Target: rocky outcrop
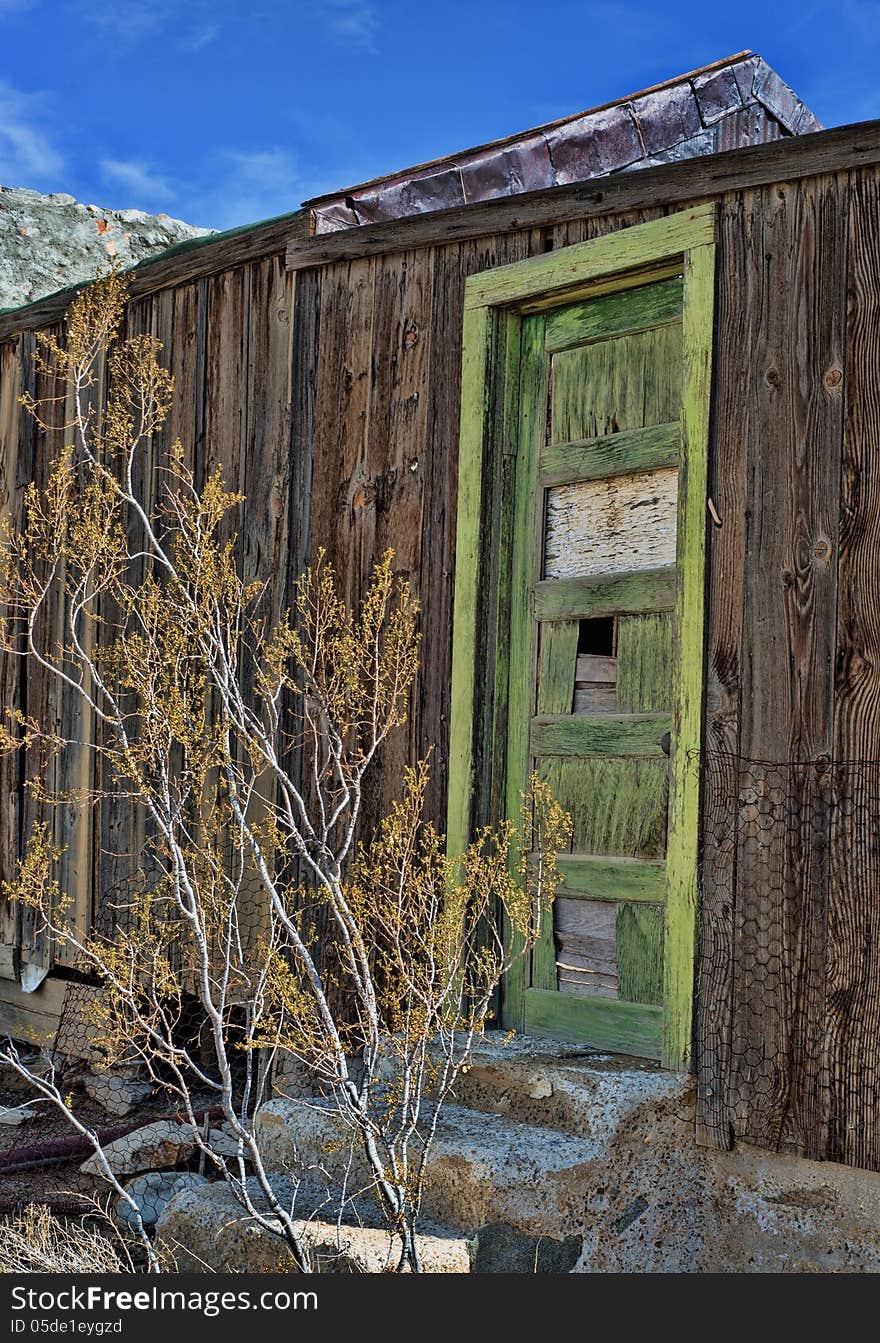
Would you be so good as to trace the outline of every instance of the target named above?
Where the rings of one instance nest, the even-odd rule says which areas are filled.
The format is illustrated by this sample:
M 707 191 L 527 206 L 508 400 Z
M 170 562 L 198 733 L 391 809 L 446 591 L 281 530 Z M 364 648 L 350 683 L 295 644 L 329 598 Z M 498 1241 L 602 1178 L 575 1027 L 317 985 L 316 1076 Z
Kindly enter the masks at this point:
M 90 280 L 117 259 L 126 267 L 182 242 L 211 232 L 161 214 L 152 215 L 136 210 L 115 210 L 79 203 L 69 194 L 44 195 L 29 189 L 0 187 L 0 309 L 21 306 L 67 286 Z

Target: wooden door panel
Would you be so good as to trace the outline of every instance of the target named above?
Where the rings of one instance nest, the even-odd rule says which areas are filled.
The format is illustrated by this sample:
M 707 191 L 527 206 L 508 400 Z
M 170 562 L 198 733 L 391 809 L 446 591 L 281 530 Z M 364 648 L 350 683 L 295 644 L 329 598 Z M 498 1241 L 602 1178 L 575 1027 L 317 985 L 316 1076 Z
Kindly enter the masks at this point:
M 681 371 L 680 283 L 669 283 L 576 306 L 548 318 L 530 319 L 528 349 L 540 346 L 536 325 L 544 322 L 544 348 L 552 353 L 545 420 L 535 410 L 530 419 L 531 434 L 544 433 L 537 450 L 537 507 L 542 539 L 535 555 L 534 614 L 538 621 L 535 709 L 529 728 L 529 755 L 573 818 L 572 852 L 562 862 L 565 883 L 556 901 L 553 926 L 533 955 L 526 1014 L 572 1014 L 563 997 L 577 997 L 586 1040 L 594 1040 L 596 1003 L 602 1001 L 603 1030 L 611 1013 L 637 1006 L 656 1011 L 663 996 L 663 925 L 672 663 L 672 612 L 675 587 L 679 478 Z M 650 1054 L 659 1051 L 656 1016 L 639 1024 L 651 1037 Z M 653 319 L 649 329 L 637 329 L 640 316 Z
M 599 436 L 545 444 L 540 449 L 538 463 L 540 487 L 544 488 L 622 475 L 626 473 L 677 466 L 680 454 L 681 432 L 679 421 L 675 420 Z
M 545 341 L 547 350 L 552 353 L 596 341 L 607 341 L 610 337 L 636 331 L 644 331 L 676 320 L 682 312 L 683 286 L 681 275 L 621 293 L 614 293 L 597 298 L 586 304 L 569 305 L 550 311 L 546 316 Z
M 645 332 L 640 332 L 554 355 L 551 364 L 552 405 L 550 443 L 562 443 L 663 424 L 677 420 L 681 409 L 681 382 L 682 338 L 680 322 Z
M 662 905 L 640 904 L 620 902 L 616 907 L 616 940 L 618 997 L 622 1000 L 635 1003 L 661 1005 L 663 998 L 663 923 L 664 917 Z
M 506 977 L 502 1016 L 509 1026 L 684 1065 L 689 1057 L 696 908 L 698 789 L 689 763 L 700 744 L 707 447 L 713 311 L 715 210 L 704 205 L 468 279 L 463 334 L 461 447 L 454 643 L 449 852 L 461 853 L 478 815 L 515 815 L 533 765 L 574 818 L 573 852 L 562 856 L 557 931 L 566 948 L 550 935 Z M 623 530 L 606 545 L 602 564 L 577 536 L 576 517 L 592 518 L 614 497 L 633 496 L 647 482 L 622 479 L 662 472 L 668 503 L 666 548 L 639 555 L 647 530 L 622 517 L 634 544 L 621 556 Z M 588 955 L 601 954 L 602 994 L 583 992 Z M 483 564 L 486 543 L 502 546 L 498 569 Z M 544 569 L 548 492 L 552 490 L 548 554 Z M 669 741 L 655 731 L 670 722 Z
M 547 490 L 544 551 L 544 579 L 658 569 L 675 564 L 678 473 L 676 467 L 552 487 Z
M 547 781 L 559 803 L 572 815 L 573 833 L 571 852 L 575 854 L 661 859 L 666 851 L 668 764 L 664 756 L 654 759 L 609 757 L 575 758 L 548 757 L 537 762 L 538 774 Z
M 616 622 L 616 699 L 620 711 L 634 714 L 669 711 L 671 707 L 671 689 L 673 669 L 673 650 L 672 645 L 673 621 L 671 612 L 618 616 Z

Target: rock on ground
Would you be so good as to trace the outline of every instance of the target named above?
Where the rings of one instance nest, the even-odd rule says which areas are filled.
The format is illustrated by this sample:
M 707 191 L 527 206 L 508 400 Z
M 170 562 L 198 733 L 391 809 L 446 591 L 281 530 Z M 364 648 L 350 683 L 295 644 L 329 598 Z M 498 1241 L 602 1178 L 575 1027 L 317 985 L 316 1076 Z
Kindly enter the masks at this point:
M 155 1226 L 160 1216 L 175 1195 L 185 1190 L 194 1190 L 208 1186 L 209 1182 L 205 1176 L 190 1171 L 150 1171 L 127 1183 L 124 1188 L 137 1204 L 143 1224 L 147 1230 Z M 119 1195 L 114 1202 L 115 1215 L 124 1225 L 136 1230 L 136 1221 L 134 1211 L 126 1200 Z
M 226 1183 L 214 1183 L 207 1188 L 187 1189 L 175 1195 L 161 1214 L 157 1226 L 157 1245 L 174 1263 L 178 1272 L 204 1272 L 206 1268 L 219 1272 L 265 1273 L 291 1270 L 293 1260 L 282 1240 L 253 1221 L 235 1200 Z M 318 1273 L 383 1272 L 392 1263 L 394 1250 L 387 1232 L 380 1227 L 354 1224 L 337 1226 L 326 1209 L 320 1208 L 314 1216 L 297 1219 L 297 1228 L 311 1250 Z M 470 1248 L 465 1238 L 427 1227 L 418 1239 L 425 1271 L 438 1274 L 470 1271 Z M 278 1183 L 279 1194 L 284 1194 L 283 1186 Z M 259 1204 L 258 1191 L 252 1190 Z
M 150 1096 L 152 1089 L 150 1083 L 117 1071 L 109 1070 L 100 1072 L 88 1072 L 82 1081 L 85 1092 L 108 1113 L 116 1117 L 125 1117 L 134 1108 Z
M 117 1176 L 132 1175 L 145 1171 L 171 1168 L 193 1155 L 198 1145 L 190 1125 L 172 1120 L 160 1120 L 146 1125 L 105 1145 L 103 1150 L 111 1169 Z M 79 1166 L 82 1173 L 92 1175 L 102 1175 L 102 1168 L 96 1153 Z
M 13 1107 L 0 1107 L 0 1125 L 10 1127 L 15 1127 L 32 1118 L 34 1113 L 33 1107 L 29 1105 L 22 1105 Z

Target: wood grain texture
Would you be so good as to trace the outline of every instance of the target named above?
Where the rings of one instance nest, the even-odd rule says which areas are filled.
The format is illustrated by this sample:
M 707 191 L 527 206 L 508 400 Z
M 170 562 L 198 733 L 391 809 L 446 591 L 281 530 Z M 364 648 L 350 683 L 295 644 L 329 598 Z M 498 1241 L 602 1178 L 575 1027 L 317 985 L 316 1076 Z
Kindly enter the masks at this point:
M 678 473 L 675 467 L 561 486 L 547 490 L 545 525 L 544 578 L 555 579 L 600 574 L 654 570 L 675 564 Z
M 673 667 L 672 656 L 673 621 L 670 612 L 654 615 L 622 616 L 617 619 L 617 699 L 620 711 L 629 713 L 670 711 Z
M 575 680 L 578 658 L 579 621 L 562 621 L 543 625 L 539 629 L 540 649 L 539 653 L 536 698 L 538 713 L 568 715 L 572 713 L 575 690 Z M 557 984 L 556 950 L 551 928 L 547 927 L 532 952 L 531 986 L 543 988 L 555 988 Z
M 432 312 L 434 304 L 434 258 L 431 252 L 420 254 L 404 253 L 376 262 L 368 436 L 371 481 L 364 483 L 364 492 L 375 497 L 365 506 L 375 513 L 370 551 L 364 550 L 361 560 L 368 570 L 388 548 L 394 551 L 394 571 L 411 586 L 428 611 L 435 606 L 431 569 L 422 563 L 426 499 L 425 476 L 432 356 Z M 388 738 L 382 753 L 382 771 L 369 784 L 370 803 L 364 819 L 368 827 L 377 823 L 398 795 L 405 765 L 417 756 L 423 732 L 421 700 L 429 683 L 423 675 L 411 695 L 408 725 Z M 448 672 L 448 653 L 443 660 Z
M 588 900 L 572 900 L 560 895 L 554 903 L 556 957 L 554 981 L 548 985 L 532 984 L 534 988 L 557 987 L 561 991 L 613 999 L 618 997 L 618 982 L 616 923 L 616 911 L 612 905 Z
M 573 822 L 572 851 L 599 855 L 660 858 L 665 852 L 667 798 L 667 763 L 665 758 L 615 757 L 580 759 L 569 757 L 547 757 L 540 762 L 540 775 L 548 781 L 556 800 L 571 814 Z
M 17 400 L 25 385 L 24 349 L 29 337 L 20 337 L 0 347 L 0 525 L 18 526 L 22 518 L 23 497 L 26 478 L 21 471 L 22 412 Z M 15 877 L 20 854 L 21 793 L 19 772 L 21 762 L 17 752 L 0 753 L 0 882 L 11 882 Z M 0 710 L 4 729 L 18 736 L 12 716 L 21 706 L 23 665 L 15 655 L 0 653 Z M 17 952 L 20 936 L 20 908 L 4 897 L 0 897 L 0 944 Z
M 610 338 L 632 332 L 643 331 L 672 322 L 680 317 L 682 297 L 682 280 L 677 277 L 597 298 L 586 304 L 559 307 L 548 312 L 545 327 L 545 346 L 551 354 L 596 341 L 606 342 Z
M 673 630 L 673 720 L 671 747 L 664 948 L 664 1066 L 675 1068 L 690 1065 L 691 1058 L 698 894 L 699 774 L 697 759 L 702 737 L 703 655 L 707 467 L 714 324 L 715 244 L 690 248 L 685 257 L 683 314 L 682 443 L 679 476 L 679 516 L 677 536 L 677 591 Z
M 559 486 L 578 481 L 597 480 L 629 473 L 677 466 L 680 446 L 680 431 L 677 421 L 641 427 L 584 439 L 549 444 L 544 447 L 539 462 L 540 482 L 543 487 Z
M 3 1024 L 3 1032 L 32 1047 L 51 1048 L 62 1014 L 67 987 L 63 980 L 47 977 L 35 991 L 25 993 L 18 984 L 0 978 L 0 1020 Z
M 566 618 L 590 619 L 621 614 L 635 614 L 671 610 L 674 604 L 675 582 L 675 568 L 670 567 L 638 572 L 546 580 L 535 585 L 534 609 L 537 620 L 554 620 Z
M 552 442 L 563 442 L 606 435 L 667 423 L 678 418 L 680 409 L 681 327 L 677 322 L 646 331 L 640 331 L 553 355 L 553 387 Z
M 519 433 L 516 463 L 516 488 L 511 535 L 512 539 L 509 629 L 509 684 L 507 746 L 506 816 L 518 817 L 527 783 L 532 746 L 529 727 L 535 703 L 535 658 L 536 632 L 531 596 L 539 564 L 540 510 L 537 485 L 537 460 L 546 435 L 550 361 L 544 349 L 543 318 L 533 317 L 522 322 L 518 404 Z M 529 958 L 523 957 L 506 979 L 503 1003 L 505 1024 L 522 1029 L 525 991 L 530 979 Z M 539 972 L 544 979 L 550 959 L 547 935 L 537 953 Z
M 537 757 L 601 755 L 650 757 L 664 754 L 661 743 L 662 736 L 670 730 L 671 720 L 668 714 L 598 714 L 594 715 L 537 715 L 530 722 L 530 754 Z
M 559 893 L 569 897 L 578 896 L 592 900 L 635 901 L 662 903 L 665 898 L 665 864 L 661 861 L 619 857 L 605 857 L 594 854 L 573 853 L 559 856 L 558 863 L 562 880 Z
M 663 959 L 664 920 L 662 907 L 650 904 L 623 903 L 616 906 L 616 958 L 618 981 L 618 995 L 622 1001 L 660 1005 L 663 1003 Z
M 537 700 L 538 712 L 542 714 L 571 714 L 574 696 L 576 675 L 582 671 L 582 660 L 577 654 L 579 631 L 579 621 L 562 621 L 545 624 L 540 631 L 540 649 Z
M 462 353 L 462 404 L 460 425 L 458 500 L 456 547 L 456 596 L 453 620 L 453 656 L 451 694 L 455 711 L 449 737 L 449 794 L 446 828 L 448 851 L 452 857 L 462 853 L 470 841 L 472 826 L 474 719 L 476 705 L 475 688 L 478 629 L 479 569 L 484 438 L 487 431 L 487 377 L 490 364 L 491 325 L 488 312 L 475 311 L 465 320 Z
M 880 384 L 876 375 L 880 364 L 880 185 L 877 171 L 854 176 L 850 186 L 847 262 L 846 393 L 841 481 L 836 668 L 833 734 L 835 759 L 840 762 L 839 787 L 831 834 L 831 894 L 828 923 L 825 1017 L 829 1093 L 823 1111 L 808 1113 L 828 1121 L 828 1157 L 876 1170 L 880 1164 L 880 1057 L 880 970 L 876 956 L 877 901 L 880 873 L 876 840 L 878 795 L 880 791 L 880 602 L 878 598 L 878 539 L 880 535 Z M 827 711 L 820 726 L 827 730 Z M 818 956 L 806 961 L 811 970 Z
M 735 812 L 738 784 L 738 754 L 743 665 L 742 635 L 750 505 L 747 510 L 747 445 L 754 431 L 752 351 L 760 321 L 763 253 L 758 196 L 750 192 L 724 198 L 720 212 L 715 331 L 720 356 L 715 367 L 709 460 L 709 490 L 724 520 L 722 527 L 708 529 L 705 766 L 702 777 L 703 840 L 701 878 L 701 938 L 698 975 L 695 1066 L 697 1073 L 696 1133 L 699 1142 L 724 1150 L 730 1147 L 734 1138 L 728 1111 L 728 1088 L 732 1042 L 732 999 L 735 958 Z
M 498 305 L 526 300 L 539 295 L 542 303 L 577 286 L 583 286 L 592 280 L 639 269 L 682 253 L 688 248 L 713 242 L 715 234 L 714 206 L 696 205 L 660 219 L 633 226 L 627 233 L 626 245 L 623 249 L 611 239 L 601 237 L 532 259 L 527 263 L 513 263 L 486 273 L 469 290 L 466 302 L 470 305 Z
M 37 400 L 48 402 L 44 422 L 50 427 L 48 433 L 38 428 L 31 416 L 23 417 L 18 468 L 25 481 L 34 480 L 39 488 L 45 487 L 59 446 L 54 430 L 63 423 L 65 398 L 63 384 L 54 370 L 34 375 L 32 369 L 24 376 L 32 378 Z M 36 825 L 45 824 L 54 842 L 56 836 L 57 813 L 38 796 L 35 786 L 41 779 L 51 792 L 57 781 L 57 756 L 40 743 L 23 751 L 22 769 L 24 790 L 21 811 L 22 852 Z M 31 988 L 54 964 L 55 950 L 41 915 L 26 906 L 20 912 L 19 935 L 19 969 Z M 57 730 L 61 710 L 60 695 L 50 673 L 29 661 L 21 683 L 21 707 L 25 713 L 32 714 L 51 731 Z M 57 645 L 63 613 L 58 585 L 54 584 L 48 594 L 34 627 L 34 641 L 40 652 L 51 657 Z M 61 333 L 57 329 L 53 333 L 57 338 Z
M 759 272 L 751 396 L 752 431 L 746 469 L 748 529 L 743 608 L 739 750 L 745 757 L 795 761 L 829 757 L 833 748 L 834 659 L 842 408 L 844 308 L 847 203 L 845 184 L 818 181 L 806 189 L 781 188 L 763 193 L 754 206 L 756 244 L 774 263 Z M 791 815 L 781 871 L 768 867 L 766 823 L 754 808 L 743 807 L 738 818 L 734 962 L 746 971 L 734 978 L 728 1090 L 729 1118 L 738 1136 L 815 1155 L 827 1147 L 822 1129 L 828 1118 L 823 1059 L 829 814 L 801 784 L 805 776 L 794 771 L 787 805 Z M 754 770 L 739 781 L 741 803 L 749 800 Z

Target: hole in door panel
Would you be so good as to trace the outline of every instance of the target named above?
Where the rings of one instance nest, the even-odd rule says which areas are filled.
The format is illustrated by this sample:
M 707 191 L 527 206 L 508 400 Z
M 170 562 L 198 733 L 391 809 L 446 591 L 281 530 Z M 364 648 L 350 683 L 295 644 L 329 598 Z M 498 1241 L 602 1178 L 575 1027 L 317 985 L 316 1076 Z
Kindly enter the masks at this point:
M 579 714 L 613 713 L 617 708 L 616 618 L 612 617 L 584 619 L 579 622 L 579 631 L 573 712 Z

